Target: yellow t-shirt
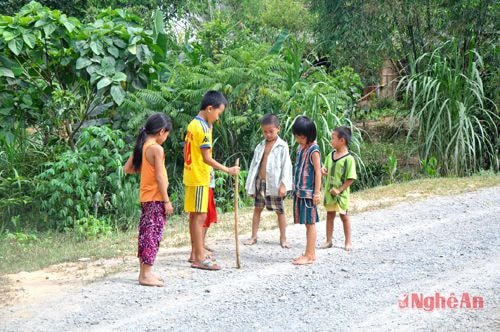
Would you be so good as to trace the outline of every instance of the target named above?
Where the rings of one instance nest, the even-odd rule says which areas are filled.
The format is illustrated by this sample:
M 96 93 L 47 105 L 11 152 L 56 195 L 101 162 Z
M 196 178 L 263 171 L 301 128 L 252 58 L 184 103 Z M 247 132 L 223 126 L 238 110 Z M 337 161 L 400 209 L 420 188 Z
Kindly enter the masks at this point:
M 209 186 L 210 182 L 210 166 L 203 161 L 201 149 L 209 148 L 211 157 L 212 145 L 212 127 L 202 118 L 198 116 L 192 120 L 188 126 L 185 139 L 184 154 L 184 162 L 183 183 L 187 186 Z

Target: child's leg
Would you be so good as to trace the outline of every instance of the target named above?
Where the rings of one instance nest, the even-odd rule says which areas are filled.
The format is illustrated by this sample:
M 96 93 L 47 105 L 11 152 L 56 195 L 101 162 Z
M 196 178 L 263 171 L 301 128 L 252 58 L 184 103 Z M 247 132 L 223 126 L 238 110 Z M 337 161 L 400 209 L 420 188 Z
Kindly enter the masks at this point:
M 311 224 L 306 224 L 306 249 L 305 253 L 294 260 L 293 264 L 297 265 L 301 265 L 312 264 L 316 259 L 315 251 L 316 239 L 317 232 L 316 231 L 315 223 Z
M 203 240 L 203 224 L 206 217 L 206 213 L 198 213 L 192 212 L 190 220 L 190 232 L 192 244 L 192 257 L 195 262 L 199 262 L 204 261 L 205 257 L 203 245 L 204 241 Z
M 279 213 L 277 212 L 278 223 L 280 232 L 280 244 L 282 247 L 283 248 L 290 248 L 290 246 L 286 238 L 286 217 L 285 213 Z
M 152 266 L 158 252 L 163 233 L 163 229 L 166 221 L 164 206 L 162 202 L 146 202 L 142 204 L 142 212 L 139 225 L 138 248 L 138 255 L 140 266 L 139 282 L 141 285 L 154 286 L 163 286 L 162 279 L 152 273 Z
M 211 249 L 206 245 L 206 236 L 208 229 L 208 227 L 203 226 L 202 229 L 203 243 L 203 247 L 205 252 L 205 256 L 208 257 L 212 257 L 213 253 Z
M 260 222 L 261 214 L 263 207 L 255 207 L 254 209 L 252 221 L 252 234 L 251 238 L 244 242 L 245 245 L 252 245 L 256 243 L 257 241 L 257 234 Z
M 320 247 L 320 249 L 324 249 L 331 248 L 333 244 L 333 242 L 334 220 L 336 215 L 336 211 L 329 211 L 327 212 L 326 221 L 326 240 L 324 244 Z
M 152 265 L 147 264 L 142 262 L 140 262 L 140 272 L 138 280 L 140 285 L 148 286 L 152 286 L 163 287 L 164 285 L 163 281 L 153 274 L 151 270 L 152 270 Z
M 340 217 L 343 223 L 343 226 L 345 238 L 345 251 L 346 249 L 348 251 L 352 249 L 351 236 L 351 225 L 349 215 L 345 214 L 341 214 Z

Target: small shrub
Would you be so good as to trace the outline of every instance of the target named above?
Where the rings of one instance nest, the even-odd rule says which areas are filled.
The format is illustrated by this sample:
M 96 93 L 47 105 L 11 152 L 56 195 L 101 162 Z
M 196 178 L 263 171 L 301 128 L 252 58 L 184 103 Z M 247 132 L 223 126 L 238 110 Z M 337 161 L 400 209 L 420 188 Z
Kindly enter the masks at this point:
M 112 232 L 112 228 L 109 224 L 109 221 L 106 219 L 100 219 L 90 216 L 79 219 L 75 222 L 74 229 L 74 235 L 77 240 L 94 239 L 104 236 L 110 235 Z

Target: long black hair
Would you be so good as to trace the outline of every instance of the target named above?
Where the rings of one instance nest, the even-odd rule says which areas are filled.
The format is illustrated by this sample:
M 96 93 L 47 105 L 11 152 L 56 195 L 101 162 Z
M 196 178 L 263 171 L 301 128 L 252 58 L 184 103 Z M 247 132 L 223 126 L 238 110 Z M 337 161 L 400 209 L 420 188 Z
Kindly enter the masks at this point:
M 133 157 L 133 166 L 136 171 L 139 171 L 142 163 L 142 155 L 143 145 L 145 141 L 147 135 L 151 135 L 156 134 L 163 129 L 169 132 L 172 130 L 172 123 L 170 118 L 166 114 L 158 112 L 160 113 L 155 113 L 148 118 L 145 125 L 139 131 L 134 148 Z

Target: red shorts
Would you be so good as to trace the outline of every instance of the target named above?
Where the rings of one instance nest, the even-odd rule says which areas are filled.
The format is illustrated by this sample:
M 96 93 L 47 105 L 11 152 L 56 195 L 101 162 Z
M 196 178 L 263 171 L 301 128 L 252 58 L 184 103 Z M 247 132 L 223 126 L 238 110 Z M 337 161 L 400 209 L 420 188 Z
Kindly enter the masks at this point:
M 214 190 L 213 188 L 209 188 L 208 206 L 206 219 L 203 225 L 203 227 L 208 228 L 213 223 L 217 223 L 217 211 L 214 198 Z

